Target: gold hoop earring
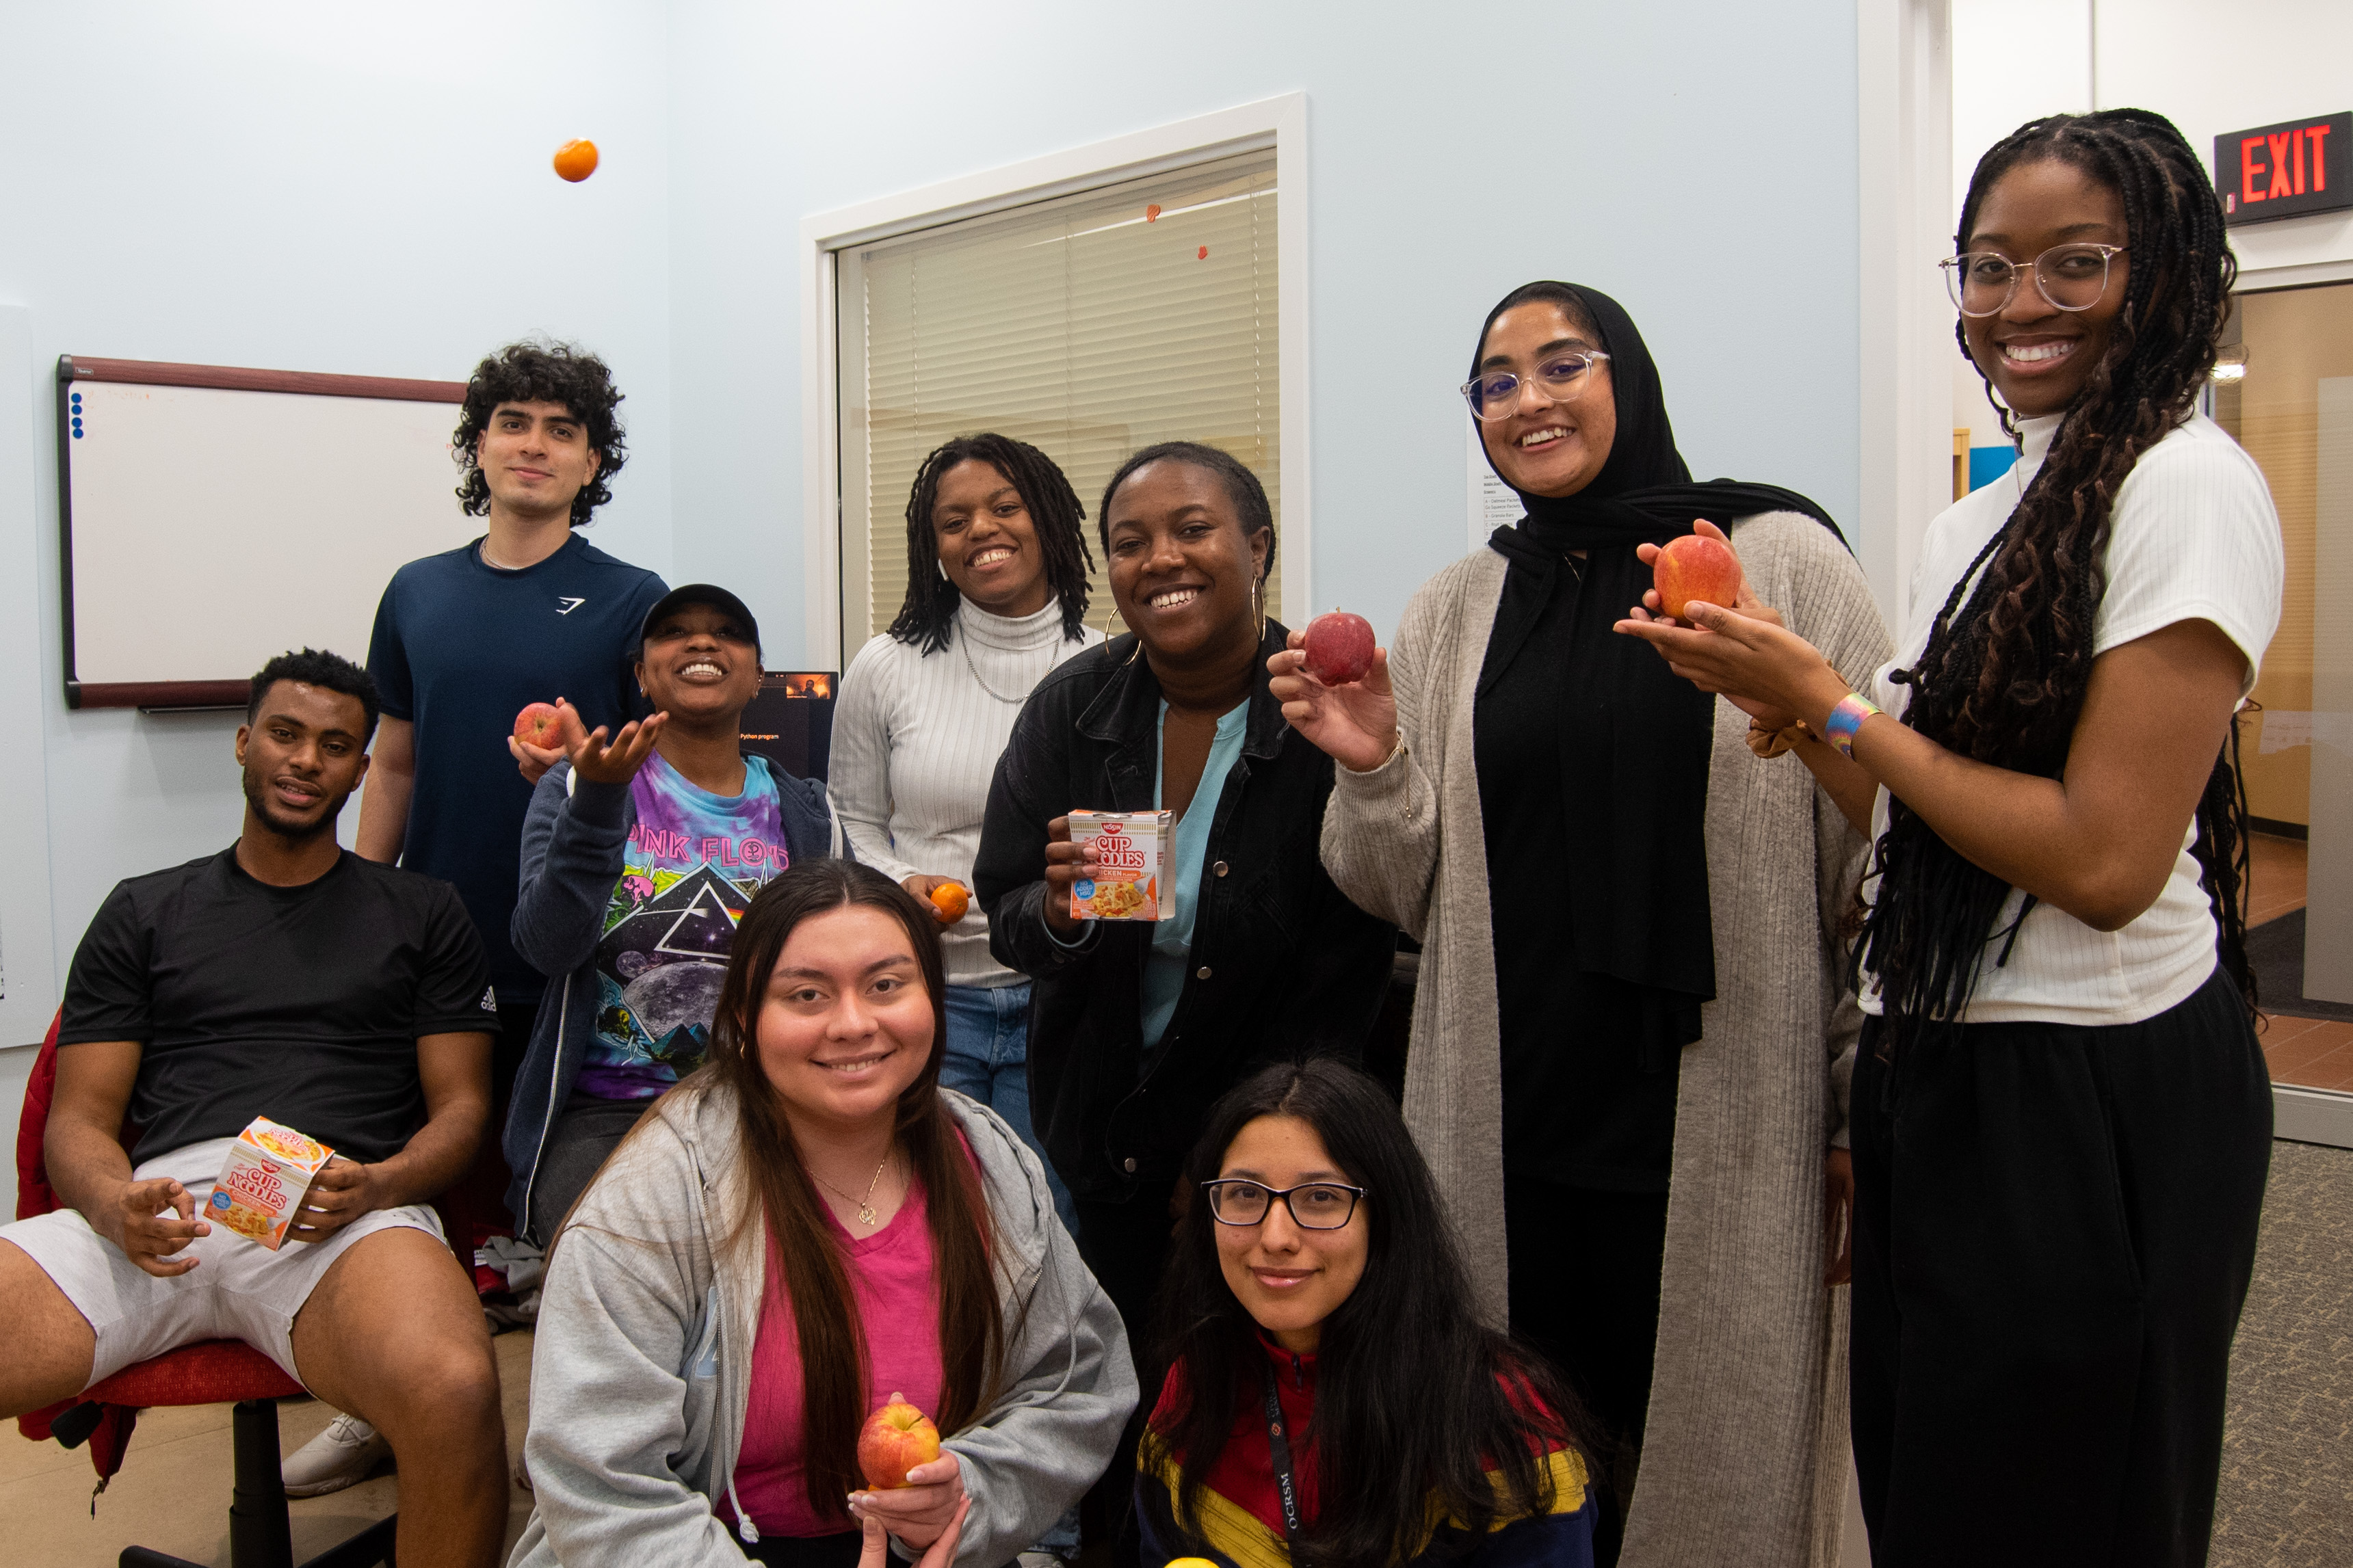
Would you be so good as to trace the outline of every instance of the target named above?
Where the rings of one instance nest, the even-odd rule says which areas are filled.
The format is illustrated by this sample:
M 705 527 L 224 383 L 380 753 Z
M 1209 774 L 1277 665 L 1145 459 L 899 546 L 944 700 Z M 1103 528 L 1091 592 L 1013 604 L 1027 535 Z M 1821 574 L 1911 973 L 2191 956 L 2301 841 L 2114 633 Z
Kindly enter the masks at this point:
M 1265 638 L 1266 616 L 1264 599 L 1264 580 L 1262 576 L 1253 584 L 1253 599 L 1257 626 L 1258 640 L 1262 644 Z

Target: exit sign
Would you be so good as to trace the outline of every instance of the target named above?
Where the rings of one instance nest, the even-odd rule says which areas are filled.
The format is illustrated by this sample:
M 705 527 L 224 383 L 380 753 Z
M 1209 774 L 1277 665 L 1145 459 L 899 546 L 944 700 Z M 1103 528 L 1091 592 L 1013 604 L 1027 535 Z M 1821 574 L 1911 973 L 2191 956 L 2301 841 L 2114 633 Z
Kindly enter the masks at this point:
M 2222 200 L 2227 226 L 2353 207 L 2353 113 L 2337 113 L 2226 133 L 2215 138 L 2215 189 Z

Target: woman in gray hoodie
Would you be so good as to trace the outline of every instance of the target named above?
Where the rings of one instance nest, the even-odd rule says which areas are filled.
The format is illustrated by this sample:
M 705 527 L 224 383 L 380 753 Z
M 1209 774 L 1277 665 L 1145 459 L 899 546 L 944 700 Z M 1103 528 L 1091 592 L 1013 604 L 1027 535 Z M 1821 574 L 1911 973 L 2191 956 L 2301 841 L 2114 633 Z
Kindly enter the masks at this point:
M 767 1563 L 850 1568 L 865 1521 L 878 1521 L 912 1553 L 935 1545 L 967 1501 L 955 1560 L 982 1568 L 1009 1562 L 1080 1496 L 1108 1464 L 1137 1394 L 1124 1326 L 1057 1219 L 1039 1161 L 989 1110 L 938 1086 L 944 985 L 935 919 L 888 877 L 846 861 L 797 865 L 755 896 L 735 935 L 706 1067 L 660 1099 L 587 1189 L 552 1250 L 538 1327 L 526 1459 L 538 1506 L 511 1560 L 512 1567 Z M 940 1458 L 896 1449 L 877 1424 L 882 1405 L 904 1403 L 937 1420 Z

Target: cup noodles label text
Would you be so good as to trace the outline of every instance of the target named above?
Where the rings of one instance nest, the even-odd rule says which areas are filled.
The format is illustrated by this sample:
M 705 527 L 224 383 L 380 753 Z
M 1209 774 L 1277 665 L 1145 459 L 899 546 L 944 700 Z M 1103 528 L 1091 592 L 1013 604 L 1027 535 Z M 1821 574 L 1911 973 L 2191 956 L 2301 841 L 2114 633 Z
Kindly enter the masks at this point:
M 237 1137 L 203 1211 L 206 1218 L 274 1250 L 282 1244 L 316 1176 L 333 1152 L 293 1129 L 263 1118 L 256 1118 Z
M 1101 813 L 1074 810 L 1069 816 L 1071 842 L 1093 847 L 1097 860 L 1094 876 L 1079 878 L 1071 887 L 1071 914 L 1077 919 L 1156 921 L 1173 918 L 1171 901 L 1161 898 L 1160 889 L 1174 818 L 1170 812 Z

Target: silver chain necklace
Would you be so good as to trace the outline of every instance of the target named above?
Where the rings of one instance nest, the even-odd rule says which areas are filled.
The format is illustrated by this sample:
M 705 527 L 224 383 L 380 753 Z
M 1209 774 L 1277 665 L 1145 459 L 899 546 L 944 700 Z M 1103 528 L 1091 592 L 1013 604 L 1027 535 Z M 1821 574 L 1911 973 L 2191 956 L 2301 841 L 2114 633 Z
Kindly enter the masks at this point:
M 1008 697 L 996 690 L 980 676 L 969 652 L 968 639 L 960 625 L 957 628 L 956 642 L 974 679 L 987 694 L 1001 703 L 1015 705 L 1024 701 L 1026 694 Z

